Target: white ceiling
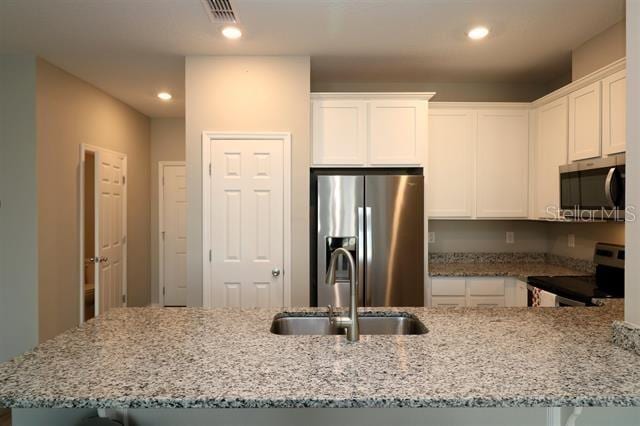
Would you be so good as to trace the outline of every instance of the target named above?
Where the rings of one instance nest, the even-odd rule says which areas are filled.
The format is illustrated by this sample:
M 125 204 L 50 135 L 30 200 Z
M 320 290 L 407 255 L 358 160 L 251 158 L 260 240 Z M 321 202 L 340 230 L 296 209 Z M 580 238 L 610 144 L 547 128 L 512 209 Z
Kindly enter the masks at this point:
M 33 53 L 90 82 L 149 116 L 182 116 L 184 112 L 184 55 L 312 55 L 312 79 L 322 81 L 352 80 L 470 82 L 546 82 L 568 71 L 571 50 L 624 17 L 624 0 L 267 0 L 231 0 L 245 35 L 238 41 L 229 41 L 220 36 L 220 27 L 210 22 L 199 0 L 1 0 L 0 5 L 0 53 Z M 492 32 L 486 40 L 473 43 L 465 37 L 465 31 L 477 23 L 489 26 Z M 162 103 L 154 96 L 163 89 L 175 94 L 172 103 Z

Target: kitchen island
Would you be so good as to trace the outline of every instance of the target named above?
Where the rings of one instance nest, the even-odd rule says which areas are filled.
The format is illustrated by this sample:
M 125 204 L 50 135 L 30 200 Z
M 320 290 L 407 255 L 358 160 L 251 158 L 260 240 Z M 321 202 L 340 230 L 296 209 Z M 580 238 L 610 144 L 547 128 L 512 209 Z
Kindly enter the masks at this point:
M 445 309 L 419 308 L 386 309 L 406 311 L 418 317 L 429 330 L 428 334 L 412 336 L 362 336 L 360 343 L 348 343 L 343 336 L 278 336 L 268 331 L 276 309 L 118 308 L 44 343 L 33 351 L 0 366 L 0 405 L 20 409 L 70 408 L 75 409 L 115 408 L 142 409 L 186 408 L 429 408 L 466 407 L 640 407 L 640 356 L 611 344 L 611 323 L 623 317 L 622 303 L 613 301 L 602 307 L 557 309 L 553 308 Z M 315 316 L 319 309 L 295 309 Z

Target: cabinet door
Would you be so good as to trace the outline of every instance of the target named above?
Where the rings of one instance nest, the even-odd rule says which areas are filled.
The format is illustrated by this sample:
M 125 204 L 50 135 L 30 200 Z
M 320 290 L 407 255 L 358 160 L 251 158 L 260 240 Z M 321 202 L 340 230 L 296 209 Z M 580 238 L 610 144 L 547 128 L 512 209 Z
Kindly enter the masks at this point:
M 559 166 L 567 164 L 568 136 L 568 99 L 565 97 L 546 105 L 541 106 L 537 111 L 537 133 L 534 154 L 534 194 L 535 218 L 557 218 L 560 205 L 560 193 Z
M 508 279 L 505 284 L 505 302 L 507 307 L 527 307 L 527 286 L 525 282 L 515 279 Z
M 584 159 L 599 157 L 601 153 L 601 98 L 600 81 L 569 94 L 569 160 L 574 161 Z
M 350 100 L 313 100 L 312 105 L 312 117 L 313 163 L 317 165 L 340 165 L 363 166 L 366 162 L 366 102 Z
M 368 160 L 371 165 L 421 165 L 423 158 L 423 148 L 426 142 L 427 106 L 427 102 L 418 100 L 378 100 L 369 102 L 368 151 Z
M 516 280 L 515 306 L 522 307 L 528 307 L 528 295 L 527 284 L 522 281 Z
M 467 288 L 468 286 L 470 296 L 504 296 L 505 292 L 505 278 L 499 278 L 484 277 L 480 278 L 467 278 Z
M 450 109 L 452 110 L 431 109 L 429 113 L 429 129 L 428 148 L 427 187 L 428 195 L 427 202 L 429 218 L 443 217 L 471 217 L 473 213 L 473 189 L 475 145 L 474 141 L 475 131 L 475 111 Z
M 602 82 L 602 127 L 602 144 L 603 154 L 607 155 L 624 152 L 626 148 L 626 71 L 622 70 L 606 78 Z
M 520 218 L 527 217 L 528 209 L 528 146 L 529 142 L 528 111 L 524 110 L 493 110 L 478 112 L 477 138 L 476 179 L 476 217 L 505 218 Z
M 460 296 L 464 297 L 466 294 L 466 283 L 464 278 L 431 278 L 431 290 L 432 296 Z

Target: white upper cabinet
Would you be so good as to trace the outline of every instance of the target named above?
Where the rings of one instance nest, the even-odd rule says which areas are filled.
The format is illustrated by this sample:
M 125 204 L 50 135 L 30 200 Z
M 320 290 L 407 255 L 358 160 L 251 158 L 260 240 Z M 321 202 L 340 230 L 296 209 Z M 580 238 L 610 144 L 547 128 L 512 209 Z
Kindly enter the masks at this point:
M 602 85 L 602 150 L 604 155 L 607 155 L 624 152 L 626 148 L 626 71 L 622 70 L 603 79 Z
M 313 141 L 313 163 L 318 164 L 353 166 L 362 166 L 366 164 L 367 152 L 366 153 L 367 137 L 366 119 L 367 109 L 367 103 L 363 101 L 339 99 L 341 100 L 321 99 L 312 101 Z
M 429 138 L 427 177 L 427 204 L 429 217 L 473 217 L 473 195 L 475 136 L 475 112 L 471 110 L 459 109 L 432 109 L 429 114 Z
M 421 165 L 423 156 L 422 151 L 426 140 L 427 108 L 427 103 L 423 101 L 411 100 L 378 100 L 369 102 L 368 161 L 370 165 Z
M 312 122 L 313 166 L 418 166 L 422 165 L 427 138 L 428 101 L 433 93 L 324 93 L 312 95 Z
M 482 110 L 478 112 L 477 135 L 476 178 L 476 216 L 487 218 L 519 218 L 528 216 L 528 181 L 529 141 L 528 110 Z
M 601 82 L 597 81 L 581 89 L 575 91 L 569 94 L 569 160 L 574 161 L 591 158 L 600 157 L 601 153 Z
M 559 166 L 567 164 L 568 124 L 568 100 L 566 96 L 551 103 L 542 106 L 537 109 L 537 136 L 534 151 L 534 159 L 533 163 L 534 171 L 534 218 L 554 218 L 554 211 L 559 210 L 560 198 Z

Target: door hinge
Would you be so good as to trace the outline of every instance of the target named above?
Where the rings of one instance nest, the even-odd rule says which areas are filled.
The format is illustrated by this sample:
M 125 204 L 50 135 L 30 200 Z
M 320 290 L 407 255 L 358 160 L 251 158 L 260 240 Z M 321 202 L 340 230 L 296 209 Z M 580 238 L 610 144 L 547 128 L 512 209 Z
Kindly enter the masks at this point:
M 212 260 L 212 250 L 209 250 L 209 262 L 213 261 Z
M 163 287 L 163 298 L 166 294 L 166 289 L 167 288 Z
M 126 302 L 126 296 L 124 293 L 122 296 L 122 303 L 125 304 Z
M 164 242 L 165 238 L 165 231 L 162 231 L 161 236 L 162 234 L 162 239 Z
M 212 165 L 210 162 L 208 167 L 209 175 L 210 177 L 212 174 Z
M 124 185 L 126 182 L 126 176 L 122 176 L 122 184 Z
M 162 186 L 166 185 L 165 184 L 165 178 L 163 175 L 162 180 Z

